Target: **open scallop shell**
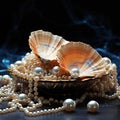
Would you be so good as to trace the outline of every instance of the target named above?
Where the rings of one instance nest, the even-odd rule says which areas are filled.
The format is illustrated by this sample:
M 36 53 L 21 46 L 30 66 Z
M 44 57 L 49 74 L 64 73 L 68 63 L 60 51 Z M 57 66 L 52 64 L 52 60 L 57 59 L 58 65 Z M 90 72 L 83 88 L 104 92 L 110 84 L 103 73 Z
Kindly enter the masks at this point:
M 54 35 L 50 32 L 48 32 L 41 30 L 36 31 L 32 32 L 29 38 L 29 45 L 33 52 L 34 53 L 40 57 L 41 59 L 48 60 L 55 60 L 56 58 L 56 54 L 60 47 L 65 44 L 69 42 L 67 41 L 61 37 L 56 35 Z
M 71 42 L 67 44 L 62 46 L 60 50 L 59 50 L 57 55 L 58 59 L 58 61 L 62 67 L 66 69 L 67 71 L 71 72 L 72 69 L 75 68 L 79 69 L 80 72 L 78 76 L 80 78 L 83 80 L 87 80 L 92 78 L 101 77 L 105 72 L 106 64 L 107 64 L 104 59 L 100 56 L 98 52 L 89 45 L 81 42 Z

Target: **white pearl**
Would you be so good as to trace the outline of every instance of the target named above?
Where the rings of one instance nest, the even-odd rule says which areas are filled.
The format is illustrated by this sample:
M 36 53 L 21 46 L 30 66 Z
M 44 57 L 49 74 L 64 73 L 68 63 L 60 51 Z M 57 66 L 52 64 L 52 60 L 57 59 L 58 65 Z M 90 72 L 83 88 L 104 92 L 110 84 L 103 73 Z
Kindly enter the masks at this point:
M 7 79 L 6 80 L 10 79 L 10 76 L 8 75 L 3 75 L 3 79 Z
M 59 66 L 54 66 L 52 70 L 55 75 L 59 70 Z
M 99 110 L 99 106 L 98 102 L 97 102 L 93 100 L 92 99 L 89 103 L 88 101 L 87 107 L 88 111 L 93 113 L 98 111 Z
M 75 110 L 76 106 L 76 102 L 74 100 L 70 99 L 66 99 L 63 103 L 63 107 L 64 106 L 66 111 L 70 112 Z
M 27 95 L 23 93 L 20 93 L 22 94 L 18 94 L 20 95 L 18 96 L 20 100 L 22 100 L 27 99 Z
M 103 58 L 109 65 L 111 62 L 111 60 L 109 58 L 105 57 Z
M 118 98 L 120 101 L 120 96 L 118 94 Z
M 26 56 L 30 55 L 29 51 L 27 54 L 26 52 Z
M 16 61 L 15 64 L 19 66 L 22 64 L 22 61 Z
M 78 68 L 72 68 L 71 72 L 70 72 L 73 78 L 74 76 L 75 78 L 79 76 L 80 72 Z
M 38 73 L 42 73 L 43 71 L 44 70 L 40 67 L 36 67 L 34 70 L 34 72 Z
M 113 71 L 116 71 L 116 64 L 113 63 L 111 67 L 112 72 Z
M 10 67 L 13 68 L 14 68 L 14 64 L 10 64 Z

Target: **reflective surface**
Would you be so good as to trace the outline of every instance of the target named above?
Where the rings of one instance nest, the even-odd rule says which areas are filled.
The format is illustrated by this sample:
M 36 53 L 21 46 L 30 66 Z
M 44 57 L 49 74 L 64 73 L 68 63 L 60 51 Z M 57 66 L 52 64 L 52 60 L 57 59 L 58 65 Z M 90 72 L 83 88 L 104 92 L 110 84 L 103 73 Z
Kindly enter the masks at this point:
M 98 112 L 96 113 L 89 113 L 87 110 L 86 105 L 78 106 L 77 107 L 75 111 L 71 113 L 61 112 L 54 114 L 45 115 L 37 117 L 31 117 L 23 116 L 25 115 L 21 112 L 17 111 L 15 112 L 2 115 L 0 115 L 0 120 L 10 120 L 8 119 L 17 120 L 81 120 L 79 119 L 86 120 L 108 120 L 106 119 L 113 120 L 119 120 L 120 118 L 120 108 L 119 101 L 113 100 L 115 101 L 107 102 L 100 103 L 100 108 Z

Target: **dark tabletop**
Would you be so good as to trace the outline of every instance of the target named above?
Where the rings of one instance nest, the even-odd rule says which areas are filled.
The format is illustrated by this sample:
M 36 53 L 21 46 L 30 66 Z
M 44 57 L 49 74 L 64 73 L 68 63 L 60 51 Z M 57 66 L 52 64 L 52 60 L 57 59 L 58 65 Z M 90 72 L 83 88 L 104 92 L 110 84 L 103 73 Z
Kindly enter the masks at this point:
M 96 113 L 89 113 L 87 110 L 85 105 L 83 106 L 84 105 L 80 106 L 82 105 L 77 106 L 76 110 L 75 111 L 71 113 L 61 112 L 53 114 L 45 115 L 37 117 L 28 117 L 23 114 L 23 113 L 18 111 L 2 115 L 0 115 L 0 120 L 108 120 L 106 119 L 113 120 L 119 120 L 120 118 L 120 108 L 119 101 L 115 100 L 113 101 L 109 101 L 109 102 L 107 101 L 103 103 L 100 103 L 100 108 L 98 112 Z

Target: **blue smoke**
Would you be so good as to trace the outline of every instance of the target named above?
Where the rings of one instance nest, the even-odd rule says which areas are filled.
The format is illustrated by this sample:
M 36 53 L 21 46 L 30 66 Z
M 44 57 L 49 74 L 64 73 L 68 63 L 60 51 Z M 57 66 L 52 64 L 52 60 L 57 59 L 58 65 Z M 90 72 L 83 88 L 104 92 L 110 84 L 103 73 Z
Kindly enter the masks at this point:
M 11 50 L 9 51 L 4 49 L 0 49 L 0 73 L 4 73 L 7 72 L 8 67 L 9 69 L 10 64 L 14 63 L 14 62 L 23 58 L 24 56 L 24 54 L 17 54 L 16 55 L 15 50 Z

